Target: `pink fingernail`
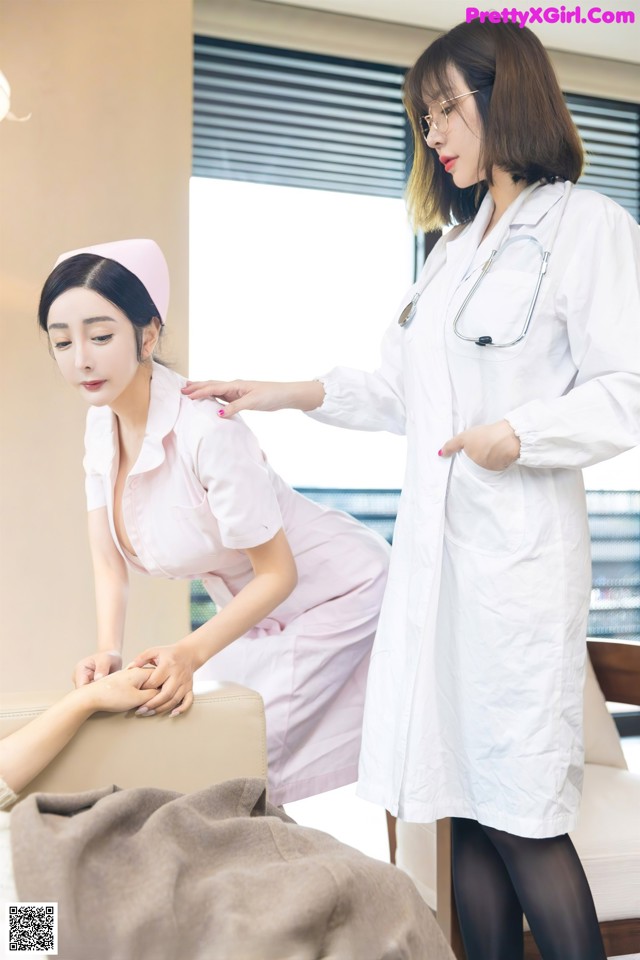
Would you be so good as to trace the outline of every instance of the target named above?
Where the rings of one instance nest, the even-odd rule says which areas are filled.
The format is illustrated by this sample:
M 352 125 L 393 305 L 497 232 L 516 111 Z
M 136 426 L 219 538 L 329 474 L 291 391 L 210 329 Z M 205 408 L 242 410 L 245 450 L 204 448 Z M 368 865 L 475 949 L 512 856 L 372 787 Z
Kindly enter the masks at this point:
M 439 450 L 438 452 L 438 456 L 442 457 L 442 450 Z
M 219 409 L 218 412 L 218 416 L 224 416 L 224 412 L 225 413 L 224 409 Z

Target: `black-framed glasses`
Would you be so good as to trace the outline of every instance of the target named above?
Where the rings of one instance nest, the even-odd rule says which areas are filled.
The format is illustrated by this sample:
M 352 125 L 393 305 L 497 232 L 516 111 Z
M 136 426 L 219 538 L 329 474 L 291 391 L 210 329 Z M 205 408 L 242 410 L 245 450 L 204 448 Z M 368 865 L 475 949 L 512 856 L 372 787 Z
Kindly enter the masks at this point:
M 425 141 L 426 141 L 431 129 L 444 134 L 448 128 L 448 116 L 452 109 L 449 105 L 458 100 L 471 95 L 478 93 L 480 89 L 476 89 L 439 102 L 436 107 L 432 112 L 419 118 L 422 135 Z

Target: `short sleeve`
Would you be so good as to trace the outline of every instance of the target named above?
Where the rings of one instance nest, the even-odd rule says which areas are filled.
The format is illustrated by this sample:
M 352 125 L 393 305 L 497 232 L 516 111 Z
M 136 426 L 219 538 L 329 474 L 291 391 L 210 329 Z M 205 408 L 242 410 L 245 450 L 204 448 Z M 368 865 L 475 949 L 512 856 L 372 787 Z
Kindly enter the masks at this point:
M 85 473 L 85 489 L 87 505 L 87 511 L 91 511 L 103 507 L 107 505 L 103 479 L 100 475 Z
M 204 421 L 204 429 L 197 445 L 195 461 L 196 474 L 207 493 L 209 505 L 218 525 L 223 546 L 233 549 L 245 549 L 261 545 L 272 539 L 283 526 L 281 512 L 272 480 L 272 474 L 255 436 L 237 415 L 229 420 L 212 422 Z
M 91 407 L 87 413 L 84 441 L 85 449 L 83 464 L 85 475 L 85 489 L 88 512 L 107 505 L 106 482 L 110 477 L 111 465 L 114 453 L 113 444 L 112 415 L 109 408 L 95 408 Z

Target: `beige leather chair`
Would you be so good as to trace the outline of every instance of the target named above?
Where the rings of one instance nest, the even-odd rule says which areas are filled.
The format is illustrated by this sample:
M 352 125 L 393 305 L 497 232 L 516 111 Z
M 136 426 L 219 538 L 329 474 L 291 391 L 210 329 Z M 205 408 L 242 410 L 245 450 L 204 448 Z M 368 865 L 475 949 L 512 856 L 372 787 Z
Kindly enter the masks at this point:
M 241 777 L 267 777 L 265 722 L 262 700 L 257 693 L 232 683 L 210 683 L 197 686 L 194 706 L 182 717 L 135 718 L 131 714 L 97 714 L 88 720 L 59 756 L 30 786 L 30 791 L 73 792 L 114 784 L 124 787 L 152 786 L 185 792 L 194 791 L 227 779 Z M 357 876 L 366 893 L 353 901 L 355 916 L 331 914 L 331 927 L 347 927 L 337 946 L 340 956 L 366 956 L 413 956 L 455 959 L 438 931 L 425 924 L 430 918 L 417 896 L 386 873 L 386 880 L 372 861 L 370 887 L 360 854 L 317 833 L 301 827 L 302 839 L 279 832 L 271 863 L 268 843 L 258 844 L 256 867 L 263 877 L 274 874 L 279 846 L 284 842 L 287 855 L 282 858 L 285 883 L 291 893 L 295 880 L 297 857 L 308 847 L 310 871 L 325 871 L 329 878 L 323 897 L 330 903 L 336 888 Z M 293 910 L 291 922 L 282 927 L 282 943 L 263 943 L 265 957 L 316 957 L 327 932 L 317 925 L 327 904 L 314 911 L 306 945 L 303 916 L 285 904 L 285 911 Z M 45 710 L 62 692 L 53 695 L 21 694 L 0 697 L 0 737 L 11 733 Z M 243 893 L 222 900 L 221 910 L 230 910 L 231 920 L 222 929 L 225 948 L 249 935 L 244 918 L 238 912 L 244 909 Z M 376 903 L 383 889 L 389 903 L 390 931 L 383 920 L 376 928 L 372 918 L 367 922 L 380 932 L 380 942 L 369 938 L 357 904 L 366 904 L 368 894 Z M 260 913 L 250 925 L 251 953 L 223 953 L 226 958 L 260 960 Z M 222 877 L 233 877 L 232 855 L 227 850 L 221 860 L 223 872 L 212 890 L 223 890 Z M 246 844 L 238 875 L 246 892 Z M 192 941 L 188 956 L 196 956 Z M 0 910 L 0 928 L 4 919 Z
M 640 952 L 640 774 L 628 770 L 615 725 L 604 700 L 640 705 L 640 644 L 588 641 L 590 657 L 585 686 L 585 776 L 579 824 L 572 837 L 589 879 L 608 957 Z M 396 864 L 411 876 L 425 900 L 435 913 L 458 959 L 465 960 L 458 926 L 451 881 L 450 840 L 450 820 L 430 824 L 397 822 Z M 540 956 L 531 935 L 526 933 L 525 960 L 535 960 Z
M 133 710 L 125 714 L 95 713 L 50 765 L 21 793 L 21 797 L 33 792 L 77 792 L 115 784 L 122 788 L 145 786 L 191 792 L 225 780 L 240 777 L 267 777 L 266 735 L 263 702 L 258 693 L 233 683 L 200 682 L 195 685 L 195 702 L 187 714 L 175 718 L 160 716 L 148 718 L 133 717 Z M 61 697 L 65 690 L 49 693 L 22 693 L 4 694 L 0 699 L 0 738 L 18 729 Z

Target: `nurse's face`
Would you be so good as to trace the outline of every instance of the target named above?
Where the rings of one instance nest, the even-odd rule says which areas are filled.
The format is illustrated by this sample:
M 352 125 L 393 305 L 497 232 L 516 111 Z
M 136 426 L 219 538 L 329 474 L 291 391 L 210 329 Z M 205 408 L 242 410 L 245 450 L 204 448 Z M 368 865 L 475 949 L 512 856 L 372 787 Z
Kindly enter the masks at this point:
M 113 304 L 94 291 L 83 288 L 71 288 L 59 296 L 51 306 L 48 318 L 48 331 L 54 357 L 65 380 L 79 391 L 87 402 L 96 406 L 112 405 L 128 389 L 142 368 L 137 358 L 137 347 L 134 327 L 126 315 Z M 149 342 L 156 329 L 145 328 L 142 352 L 143 359 L 150 355 Z
M 475 100 L 477 95 L 469 93 L 469 88 L 461 74 L 455 67 L 451 66 L 447 74 L 457 100 L 451 100 L 445 95 L 426 98 L 425 113 L 430 114 L 434 117 L 438 130 L 432 123 L 427 138 L 427 145 L 436 151 L 440 160 L 456 186 L 461 189 L 475 184 L 486 177 L 480 166 L 480 154 L 482 143 L 482 124 Z

